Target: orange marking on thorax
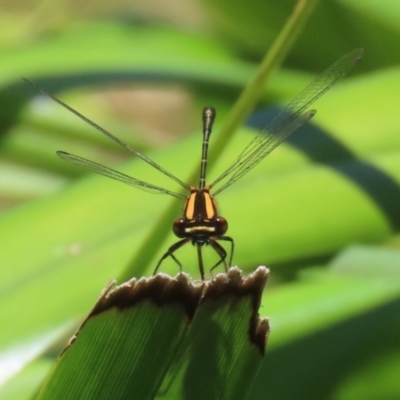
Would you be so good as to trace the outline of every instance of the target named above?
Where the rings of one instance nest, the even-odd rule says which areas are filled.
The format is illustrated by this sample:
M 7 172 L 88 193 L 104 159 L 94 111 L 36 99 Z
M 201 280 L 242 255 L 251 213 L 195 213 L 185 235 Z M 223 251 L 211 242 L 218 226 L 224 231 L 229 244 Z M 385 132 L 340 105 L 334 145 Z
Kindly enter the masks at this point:
M 185 209 L 184 213 L 186 218 L 190 220 L 191 220 L 194 218 L 195 212 L 195 207 L 196 197 L 198 194 L 198 192 L 191 192 L 191 193 L 188 198 L 185 205 Z
M 204 192 L 205 207 L 206 215 L 207 219 L 211 219 L 215 217 L 216 214 L 215 203 L 213 199 L 209 193 Z

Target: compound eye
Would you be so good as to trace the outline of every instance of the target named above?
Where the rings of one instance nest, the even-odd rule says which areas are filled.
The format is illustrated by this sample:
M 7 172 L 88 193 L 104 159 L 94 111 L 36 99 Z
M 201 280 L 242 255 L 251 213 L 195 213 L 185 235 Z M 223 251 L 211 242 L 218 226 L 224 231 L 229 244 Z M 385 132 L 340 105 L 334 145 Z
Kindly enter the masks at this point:
M 180 219 L 175 220 L 173 224 L 173 231 L 176 236 L 180 238 L 182 238 L 186 237 L 186 223 L 184 219 L 182 218 L 178 218 Z
M 228 228 L 228 224 L 226 219 L 222 217 L 218 216 L 215 221 L 216 221 L 216 235 L 221 236 L 219 235 L 223 235 L 227 232 Z

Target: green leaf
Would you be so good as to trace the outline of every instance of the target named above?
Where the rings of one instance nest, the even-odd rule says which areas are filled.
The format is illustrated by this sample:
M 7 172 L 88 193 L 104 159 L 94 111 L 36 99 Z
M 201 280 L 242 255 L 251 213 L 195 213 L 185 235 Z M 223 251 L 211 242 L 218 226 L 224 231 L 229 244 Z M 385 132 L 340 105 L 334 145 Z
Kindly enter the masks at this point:
M 269 330 L 268 321 L 258 319 L 258 308 L 268 272 L 266 268 L 260 267 L 256 272 L 245 279 L 241 278 L 239 269 L 232 268 L 227 275 L 219 273 L 213 281 L 203 284 L 191 284 L 187 275 L 180 274 L 174 279 L 162 275 L 130 281 L 110 291 L 108 287 L 64 352 L 37 397 L 42 400 L 58 398 L 69 399 L 125 399 L 129 398 L 152 399 L 157 397 L 157 393 L 165 399 L 208 399 L 212 397 L 235 399 L 244 398 L 253 381 L 264 354 L 266 336 Z
M 399 267 L 400 263 L 400 253 L 398 250 L 367 246 L 352 246 L 339 254 L 331 261 L 330 266 L 331 270 L 335 272 L 352 276 L 368 277 L 368 279 L 379 279 L 400 281 L 400 271 Z
M 400 285 L 398 280 L 389 281 L 385 280 L 370 279 L 367 273 L 365 277 L 353 277 L 323 271 L 303 274 L 303 279 L 266 293 L 264 301 L 264 311 L 269 317 L 271 324 L 268 351 L 252 389 L 247 398 L 256 399 L 268 396 L 274 399 L 308 399 L 343 398 L 335 395 L 349 387 L 356 385 L 360 378 L 356 372 L 364 372 L 366 363 L 373 363 L 380 371 L 382 382 L 372 389 L 372 393 L 377 393 L 382 385 L 381 394 L 391 390 L 398 394 L 397 380 L 386 389 L 387 382 L 391 382 L 393 378 L 390 362 L 385 370 L 379 362 L 383 354 L 396 354 L 397 360 L 400 353 L 400 328 L 398 315 L 400 311 Z

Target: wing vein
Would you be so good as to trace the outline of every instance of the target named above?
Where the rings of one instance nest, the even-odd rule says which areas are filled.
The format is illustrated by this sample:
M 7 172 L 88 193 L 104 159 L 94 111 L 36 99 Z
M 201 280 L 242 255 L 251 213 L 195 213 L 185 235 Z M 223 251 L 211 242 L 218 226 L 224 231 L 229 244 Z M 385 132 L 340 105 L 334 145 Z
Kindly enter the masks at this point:
M 46 92 L 28 79 L 24 78 L 22 79 L 32 85 L 42 93 L 50 98 L 85 122 L 92 127 L 112 140 L 128 150 L 144 161 L 158 170 L 163 174 L 167 176 L 174 181 L 186 189 L 190 191 L 190 186 L 165 169 L 155 162 L 130 146 L 126 143 L 93 121 L 86 117 L 82 114 L 56 97 Z
M 209 187 L 213 187 L 218 184 L 223 184 L 213 194 L 214 196 L 227 188 L 243 176 L 260 162 L 292 133 L 312 118 L 315 114 L 315 110 L 307 111 L 305 110 L 325 93 L 344 76 L 348 73 L 351 68 L 359 61 L 363 53 L 363 49 L 356 49 L 344 56 L 322 73 L 285 107 L 279 113 L 244 149 L 235 160 Z
M 85 169 L 121 182 L 147 192 L 158 194 L 168 194 L 175 197 L 185 199 L 187 196 L 174 192 L 170 191 L 161 187 L 145 182 L 102 165 L 87 159 L 68 153 L 62 151 L 58 151 L 57 154 L 63 159 Z

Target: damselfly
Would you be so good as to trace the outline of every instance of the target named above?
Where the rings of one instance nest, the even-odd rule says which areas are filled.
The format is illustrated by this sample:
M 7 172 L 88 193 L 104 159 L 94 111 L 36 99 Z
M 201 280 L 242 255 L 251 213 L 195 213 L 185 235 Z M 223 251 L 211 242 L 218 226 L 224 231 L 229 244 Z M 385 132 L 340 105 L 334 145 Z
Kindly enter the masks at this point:
M 184 210 L 182 217 L 175 220 L 173 224 L 173 232 L 180 240 L 175 243 L 166 251 L 157 264 L 154 273 L 158 271 L 161 264 L 167 257 L 171 257 L 179 266 L 182 271 L 182 264 L 176 257 L 174 253 L 186 243 L 190 242 L 197 247 L 198 259 L 201 278 L 204 280 L 204 267 L 202 255 L 202 245 L 210 245 L 219 256 L 219 261 L 210 269 L 210 273 L 222 263 L 226 271 L 232 263 L 234 248 L 234 240 L 226 234 L 228 227 L 226 219 L 219 215 L 214 198 L 223 191 L 252 169 L 291 134 L 315 115 L 316 110 L 305 110 L 333 86 L 340 79 L 359 61 L 363 53 L 362 49 L 356 49 L 343 57 L 321 74 L 284 108 L 279 113 L 267 126 L 264 130 L 258 133 L 233 162 L 219 177 L 210 184 L 206 184 L 207 157 L 209 141 L 216 113 L 213 107 L 206 107 L 203 111 L 203 138 L 199 186 L 195 187 L 187 184 L 150 159 L 54 96 L 46 94 L 62 106 L 90 125 L 146 162 L 190 192 L 186 196 L 140 180 L 81 157 L 61 151 L 56 152 L 60 157 L 81 167 L 148 192 L 159 194 L 167 194 L 185 200 Z M 224 241 L 230 243 L 230 254 L 228 264 L 226 260 L 228 253 L 218 241 Z

